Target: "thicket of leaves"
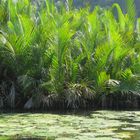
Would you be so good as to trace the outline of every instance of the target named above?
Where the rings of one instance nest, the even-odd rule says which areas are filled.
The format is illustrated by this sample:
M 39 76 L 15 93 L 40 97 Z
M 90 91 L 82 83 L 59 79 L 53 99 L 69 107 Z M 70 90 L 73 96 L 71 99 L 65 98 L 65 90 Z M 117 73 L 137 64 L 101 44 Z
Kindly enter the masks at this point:
M 121 95 L 128 101 L 134 97 L 139 97 L 140 89 L 140 19 L 135 19 L 135 6 L 133 0 L 126 0 L 127 4 L 127 13 L 124 15 L 119 5 L 115 2 L 109 9 L 103 9 L 97 6 L 92 12 L 89 8 L 74 9 L 72 6 L 72 2 L 63 3 L 59 1 L 55 4 L 47 0 L 41 3 L 28 0 L 21 0 L 17 1 L 7 0 L 1 0 L 0 3 L 0 80 L 0 105 L 3 106 L 15 107 L 36 108 L 56 107 L 65 108 L 77 108 L 95 105 L 98 101 L 103 103 L 104 96 L 110 95 L 115 97 Z

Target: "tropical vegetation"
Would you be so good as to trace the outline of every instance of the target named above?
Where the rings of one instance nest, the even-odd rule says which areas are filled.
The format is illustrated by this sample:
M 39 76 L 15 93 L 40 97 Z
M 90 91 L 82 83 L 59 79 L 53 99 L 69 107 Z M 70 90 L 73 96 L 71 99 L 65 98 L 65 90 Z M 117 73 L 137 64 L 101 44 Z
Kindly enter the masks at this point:
M 89 6 L 77 9 L 72 6 L 72 1 L 68 1 L 65 3 L 59 1 L 55 3 L 49 0 L 43 1 L 17 0 L 1 0 L 0 3 L 0 81 L 0 107 L 8 108 L 25 108 L 29 109 L 34 108 L 52 108 L 69 109 L 106 107 L 111 108 L 134 107 L 140 107 L 140 33 L 140 18 L 135 18 L 135 5 L 133 0 L 126 0 L 127 6 L 127 12 L 125 15 L 119 5 L 120 4 L 114 3 L 110 8 L 103 8 L 96 6 L 92 12 Z

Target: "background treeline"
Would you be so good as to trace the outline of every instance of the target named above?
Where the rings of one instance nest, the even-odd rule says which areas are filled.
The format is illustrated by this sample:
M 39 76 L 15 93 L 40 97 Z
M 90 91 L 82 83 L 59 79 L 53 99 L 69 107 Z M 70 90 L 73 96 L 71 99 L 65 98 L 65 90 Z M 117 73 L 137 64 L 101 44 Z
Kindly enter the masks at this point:
M 57 5 L 47 0 L 42 4 L 32 2 L 28 0 L 13 1 L 11 0 L 0 0 L 0 11 L 0 106 L 6 108 L 10 107 L 11 108 L 58 108 L 63 109 L 70 108 L 74 109 L 79 108 L 92 108 L 98 107 L 109 108 L 140 107 L 140 101 L 139 95 L 140 91 L 140 19 L 136 17 L 134 0 L 127 0 L 127 11 L 124 15 L 119 5 L 115 3 L 106 9 L 96 6 L 92 12 L 89 7 L 78 9 L 73 7 L 70 0 L 66 5 L 62 2 L 57 3 Z
M 122 9 L 123 12 L 126 12 L 127 11 L 127 7 L 126 2 L 128 0 L 73 0 L 73 5 L 77 8 L 85 7 L 86 5 L 90 5 L 91 9 L 92 9 L 96 6 L 98 5 L 105 8 L 110 6 L 114 3 L 118 3 Z M 140 7 L 140 1 L 138 0 L 134 0 L 136 9 L 136 12 L 137 16 L 140 16 L 140 10 L 139 5 Z M 55 0 L 55 2 L 61 1 L 65 2 L 68 0 Z
M 126 1 L 128 0 L 73 0 L 73 6 L 77 8 L 85 7 L 85 6 L 89 5 L 92 10 L 98 5 L 99 5 L 99 6 L 104 8 L 109 7 L 114 3 L 118 3 L 122 9 L 123 12 L 125 13 L 127 10 L 127 6 Z M 139 17 L 140 15 L 140 10 L 139 5 L 140 7 L 140 1 L 138 0 L 133 0 L 135 4 L 136 12 L 136 16 Z M 51 0 L 49 1 L 53 1 L 56 2 L 54 3 L 61 2 L 65 3 L 71 0 Z M 41 1 L 35 0 L 33 0 L 34 2 L 39 3 L 45 1 L 43 0 L 39 0 Z

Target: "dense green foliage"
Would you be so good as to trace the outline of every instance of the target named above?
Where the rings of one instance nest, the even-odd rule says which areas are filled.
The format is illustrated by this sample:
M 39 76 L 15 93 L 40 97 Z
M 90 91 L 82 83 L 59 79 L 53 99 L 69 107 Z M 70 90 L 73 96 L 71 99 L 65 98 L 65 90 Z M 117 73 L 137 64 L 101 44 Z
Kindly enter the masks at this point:
M 114 104 L 126 104 L 131 101 L 135 100 L 136 106 L 138 106 L 138 102 L 140 90 L 140 19 L 135 19 L 135 8 L 133 0 L 127 0 L 127 14 L 124 15 L 119 5 L 115 3 L 108 9 L 104 9 L 97 7 L 91 12 L 89 8 L 75 9 L 71 6 L 71 2 L 68 4 L 64 4 L 60 2 L 55 5 L 47 0 L 43 4 L 31 2 L 28 0 L 21 0 L 17 2 L 13 2 L 12 0 L 1 0 L 0 3 L 0 71 L 0 92 L 1 96 L 0 101 L 1 106 L 17 107 L 34 108 L 42 107 L 44 108 L 49 107 L 70 108 L 89 107 L 101 105 L 105 107 L 108 101 L 110 106 L 114 106 Z M 106 99 L 107 96 L 110 99 Z M 122 103 L 122 98 L 124 102 Z

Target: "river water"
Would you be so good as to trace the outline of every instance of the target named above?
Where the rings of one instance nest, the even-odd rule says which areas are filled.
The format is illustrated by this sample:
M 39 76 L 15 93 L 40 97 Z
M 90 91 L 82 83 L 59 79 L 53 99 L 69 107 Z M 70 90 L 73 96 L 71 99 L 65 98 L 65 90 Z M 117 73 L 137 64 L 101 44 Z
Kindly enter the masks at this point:
M 0 116 L 0 140 L 140 140 L 140 111 L 87 111 L 89 112 L 71 113 L 73 112 L 67 113 L 31 113 L 1 113 Z

